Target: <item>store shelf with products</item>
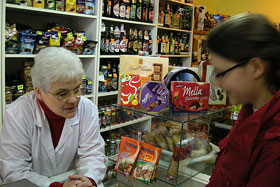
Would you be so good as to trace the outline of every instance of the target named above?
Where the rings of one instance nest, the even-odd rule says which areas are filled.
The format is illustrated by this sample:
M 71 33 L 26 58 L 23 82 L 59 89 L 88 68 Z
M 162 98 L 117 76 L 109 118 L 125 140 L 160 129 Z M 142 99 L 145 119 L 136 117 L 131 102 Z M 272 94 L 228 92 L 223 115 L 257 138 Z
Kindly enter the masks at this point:
M 50 29 L 50 24 L 55 23 L 64 27 L 70 28 L 72 32 L 84 32 L 85 38 L 81 38 L 84 40 L 98 41 L 99 15 L 98 17 L 101 7 L 99 0 L 95 2 L 95 15 L 90 15 L 60 11 L 18 5 L 6 3 L 6 1 L 1 1 L 1 64 L 1 90 L 0 94 L 1 98 L 1 118 L 3 117 L 5 108 L 5 90 L 6 86 L 10 86 L 11 77 L 15 77 L 20 83 L 22 78 L 17 74 L 23 70 L 23 62 L 29 61 L 32 62 L 36 54 L 6 54 L 5 47 L 5 25 L 8 20 L 10 25 L 15 24 L 19 29 L 24 30 L 33 29 L 31 30 L 43 32 Z M 78 57 L 81 59 L 88 80 L 95 82 L 96 77 L 94 76 L 98 73 L 95 72 L 98 58 L 97 46 L 92 55 L 86 55 L 79 53 Z M 91 95 L 86 97 L 95 102 L 97 95 L 97 91 L 95 91 Z M 2 127 L 2 119 L 0 125 Z
M 166 30 L 180 32 L 192 33 L 192 31 L 191 30 L 187 30 L 172 28 L 160 26 L 158 26 L 158 29 Z
M 193 7 L 194 5 L 190 3 L 186 3 L 182 2 L 179 0 L 168 0 L 168 2 L 172 3 L 186 6 L 190 6 Z
M 13 4 L 6 3 L 6 7 L 8 11 L 26 12 L 33 12 L 35 14 L 40 14 L 38 15 L 45 14 L 51 14 L 68 17 L 68 18 L 71 17 L 86 18 L 95 19 L 98 17 L 95 15 L 90 15 L 75 13 L 68 12 L 62 11 L 53 10 L 41 8 L 30 7 L 28 6 L 24 6 Z
M 215 162 L 215 156 L 218 151 L 218 147 L 210 142 L 209 132 L 210 125 L 215 121 L 225 118 L 226 114 L 232 111 L 232 107 L 216 108 L 208 108 L 209 111 L 197 113 L 171 113 L 168 109 L 164 110 L 159 113 L 149 113 L 140 108 L 132 107 L 126 107 L 122 106 L 122 110 L 127 110 L 151 117 L 149 128 L 144 130 L 138 129 L 141 133 L 141 137 L 137 136 L 137 139 L 162 149 L 160 157 L 158 173 L 158 180 L 165 185 L 175 186 L 184 185 L 187 181 L 192 179 L 196 176 L 200 175 L 201 176 L 196 178 L 202 182 L 207 183 L 213 166 Z M 109 157 L 113 162 L 117 162 L 117 156 L 115 155 Z M 193 147 L 190 149 L 186 148 L 188 147 Z M 131 183 L 136 182 L 132 180 Z M 121 106 L 115 105 L 115 106 L 119 107 Z M 151 186 L 158 184 L 156 183 Z

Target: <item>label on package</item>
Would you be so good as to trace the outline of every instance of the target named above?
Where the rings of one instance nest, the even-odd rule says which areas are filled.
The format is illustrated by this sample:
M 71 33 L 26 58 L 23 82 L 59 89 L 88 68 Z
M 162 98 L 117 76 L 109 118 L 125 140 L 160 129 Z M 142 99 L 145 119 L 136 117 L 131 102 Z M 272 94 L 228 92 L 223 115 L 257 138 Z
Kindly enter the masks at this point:
M 171 84 L 171 111 L 176 113 L 185 112 L 197 112 L 204 111 L 208 109 L 209 93 L 210 85 L 209 83 L 199 82 L 190 82 L 172 81 Z

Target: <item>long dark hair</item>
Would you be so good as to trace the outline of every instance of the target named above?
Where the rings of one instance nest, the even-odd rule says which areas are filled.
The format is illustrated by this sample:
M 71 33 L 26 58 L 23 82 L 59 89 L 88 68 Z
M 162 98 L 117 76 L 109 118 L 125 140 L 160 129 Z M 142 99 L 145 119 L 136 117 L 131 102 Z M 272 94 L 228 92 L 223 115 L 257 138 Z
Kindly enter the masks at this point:
M 279 90 L 280 86 L 280 34 L 268 19 L 264 16 L 259 14 L 251 13 L 242 13 L 231 18 L 223 23 L 219 25 L 210 32 L 208 36 L 207 43 L 209 50 L 217 54 L 235 62 L 240 63 L 250 59 L 254 57 L 258 57 L 263 60 L 267 62 L 267 67 L 265 75 L 267 84 L 269 89 L 274 93 Z

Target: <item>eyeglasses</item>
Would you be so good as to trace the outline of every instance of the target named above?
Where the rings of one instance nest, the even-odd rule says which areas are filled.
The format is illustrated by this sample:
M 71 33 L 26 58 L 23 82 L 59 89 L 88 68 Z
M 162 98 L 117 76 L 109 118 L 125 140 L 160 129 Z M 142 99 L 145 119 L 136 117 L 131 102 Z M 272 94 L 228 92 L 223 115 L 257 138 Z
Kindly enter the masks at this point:
M 82 96 L 85 92 L 85 89 L 83 87 L 79 87 L 71 91 L 64 91 L 57 94 L 56 94 L 49 92 L 49 93 L 55 97 L 58 101 L 65 102 L 71 97 L 72 93 L 73 93 L 74 96 L 78 98 Z
M 239 63 L 228 69 L 215 75 L 215 78 L 220 78 L 224 76 L 225 76 L 225 74 L 231 71 L 236 68 L 246 64 L 247 62 L 248 64 L 248 61 L 244 61 L 244 62 Z

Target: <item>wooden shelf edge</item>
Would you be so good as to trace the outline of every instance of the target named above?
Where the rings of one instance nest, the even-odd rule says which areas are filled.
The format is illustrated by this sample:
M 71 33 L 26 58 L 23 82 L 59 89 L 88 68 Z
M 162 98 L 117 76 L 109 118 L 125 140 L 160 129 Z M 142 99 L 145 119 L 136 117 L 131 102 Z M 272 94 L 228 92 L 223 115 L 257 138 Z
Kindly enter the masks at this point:
M 190 33 L 193 31 L 189 30 L 185 30 L 181 29 L 172 28 L 161 26 L 157 26 L 158 29 L 168 30 L 172 31 L 183 32 Z
M 101 134 L 103 132 L 109 131 L 123 127 L 135 124 L 136 123 L 143 122 L 148 120 L 151 119 L 151 116 L 144 116 L 146 117 L 139 118 L 134 120 L 128 121 L 127 122 L 115 125 L 112 125 L 108 127 L 101 129 L 100 130 Z
M 207 35 L 209 31 L 199 30 L 194 30 L 194 34 L 203 35 Z

